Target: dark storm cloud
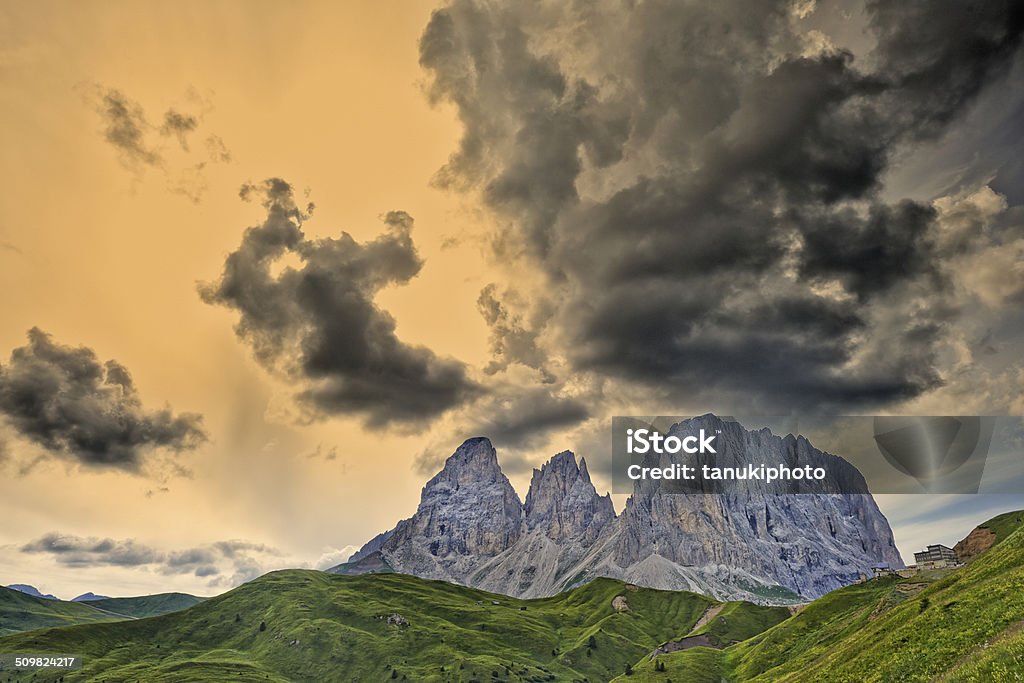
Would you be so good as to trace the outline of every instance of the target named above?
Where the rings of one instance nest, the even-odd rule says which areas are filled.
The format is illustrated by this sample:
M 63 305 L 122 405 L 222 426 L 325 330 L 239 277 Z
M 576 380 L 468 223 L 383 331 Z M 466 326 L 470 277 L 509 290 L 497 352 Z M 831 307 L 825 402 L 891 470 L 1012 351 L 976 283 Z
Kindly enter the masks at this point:
M 176 137 L 183 151 L 189 151 L 188 140 L 188 135 L 194 131 L 199 126 L 199 119 L 195 116 L 182 113 L 172 108 L 165 112 L 164 119 L 159 131 L 163 136 L 172 136 Z
M 162 157 L 157 151 L 149 146 L 146 139 L 150 126 L 141 105 L 125 96 L 121 91 L 113 88 L 100 89 L 97 110 L 102 119 L 104 139 L 116 149 L 123 164 L 131 170 L 138 170 L 140 166 L 155 166 L 162 163 Z
M 319 414 L 356 414 L 372 428 L 420 423 L 435 417 L 477 395 L 480 390 L 469 378 L 465 366 L 456 360 L 438 357 L 429 349 L 404 343 L 396 337 L 394 317 L 377 306 L 373 297 L 385 286 L 407 283 L 420 272 L 422 264 L 411 239 L 412 218 L 402 211 L 390 211 L 384 218 L 385 232 L 372 241 L 360 243 L 344 232 L 338 238 L 306 239 L 301 227 L 308 214 L 296 207 L 290 186 L 283 180 L 271 179 L 259 186 L 245 186 L 240 193 L 243 198 L 261 197 L 268 214 L 263 224 L 246 230 L 239 248 L 228 256 L 220 280 L 200 285 L 201 296 L 206 303 L 223 305 L 241 313 L 235 332 L 252 347 L 259 362 L 303 383 L 297 398 Z M 289 254 L 299 259 L 300 265 L 272 273 L 276 261 Z
M 538 387 L 533 389 L 511 388 L 506 393 L 496 389 L 493 395 L 476 403 L 472 411 L 474 426 L 467 430 L 474 434 L 487 435 L 497 447 L 519 450 L 540 444 L 552 431 L 564 429 L 589 417 L 589 409 L 584 401 L 570 397 L 559 396 L 549 391 L 547 387 Z
M 508 310 L 507 306 L 496 296 L 496 285 L 490 284 L 482 289 L 477 301 L 478 309 L 490 329 L 489 341 L 492 355 L 492 359 L 484 369 L 485 374 L 493 375 L 508 368 L 511 363 L 519 363 L 538 371 L 545 383 L 552 383 L 555 379 L 547 369 L 547 356 L 537 344 L 538 331 L 533 327 L 525 324 L 520 316 Z
M 25 553 L 50 555 L 61 565 L 77 568 L 104 567 L 149 567 L 165 575 L 190 574 L 202 578 L 231 574 L 218 580 L 216 585 L 237 584 L 263 573 L 262 559 L 283 557 L 277 549 L 261 544 L 238 540 L 223 541 L 179 550 L 163 551 L 130 539 L 120 539 L 85 537 L 68 534 L 50 533 L 21 546 L 20 550 Z
M 128 370 L 112 359 L 103 364 L 90 348 L 62 346 L 36 327 L 28 332 L 29 344 L 14 350 L 8 363 L 0 366 L 0 418 L 20 436 L 41 446 L 51 453 L 72 458 L 82 465 L 139 471 L 149 450 L 161 448 L 177 451 L 193 449 L 206 439 L 200 416 L 193 414 L 174 414 L 170 409 L 148 410 L 143 407 Z
M 434 13 L 419 45 L 421 62 L 431 75 L 430 98 L 455 104 L 465 130 L 459 147 L 437 178 L 445 186 L 476 189 L 503 221 L 498 253 L 541 269 L 551 289 L 531 292 L 546 318 L 510 329 L 494 288 L 481 297 L 480 308 L 491 325 L 495 369 L 515 362 L 531 366 L 538 325 L 552 326 L 573 366 L 675 390 L 679 398 L 717 389 L 782 401 L 788 410 L 885 403 L 914 397 L 943 383 L 936 349 L 956 314 L 946 255 L 937 247 L 935 208 L 912 200 L 889 203 L 880 198 L 886 173 L 896 156 L 946 132 L 982 91 L 1004 76 L 1020 45 L 1024 8 L 1014 2 L 868 3 L 867 10 L 873 45 L 856 53 L 840 48 L 809 49 L 788 2 L 534 4 L 455 1 Z M 507 341 L 525 342 L 526 354 L 510 353 Z

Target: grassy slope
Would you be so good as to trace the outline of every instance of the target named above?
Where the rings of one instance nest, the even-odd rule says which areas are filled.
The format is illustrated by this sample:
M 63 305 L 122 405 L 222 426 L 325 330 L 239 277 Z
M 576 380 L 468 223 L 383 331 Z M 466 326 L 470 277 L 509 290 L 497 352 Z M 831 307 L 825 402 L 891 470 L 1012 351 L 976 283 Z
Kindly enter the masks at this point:
M 953 571 L 926 572 L 907 580 L 891 576 L 831 592 L 773 628 L 722 651 L 699 648 L 658 657 L 666 666 L 666 672 L 654 672 L 652 662 L 637 663 L 634 676 L 621 681 L 702 681 L 815 682 L 962 681 L 966 682 L 1017 681 L 1024 670 L 1024 529 L 1013 531 L 1022 518 L 1020 513 L 1009 513 L 984 524 L 997 527 L 1001 542 L 966 567 Z
M 390 574 L 347 577 L 302 570 L 290 570 L 271 574 L 184 611 L 149 619 L 21 634 L 0 639 L 0 652 L 71 652 L 85 655 L 86 668 L 64 676 L 67 682 L 97 679 L 161 681 L 254 680 L 322 681 L 327 680 L 389 681 L 392 670 L 415 681 L 529 680 L 607 680 L 661 643 L 688 631 L 713 601 L 693 593 L 627 589 L 622 583 L 603 578 L 552 598 L 522 601 L 449 584 Z M 390 626 L 382 616 L 398 613 L 410 622 L 407 627 Z M 617 595 L 625 595 L 630 610 L 618 613 L 610 604 Z M 35 681 L 54 680 L 37 673 Z M 590 636 L 594 637 L 595 648 L 587 647 Z
M 656 661 L 666 664 L 666 672 L 655 671 L 655 661 L 643 659 L 633 666 L 633 674 L 629 677 L 623 675 L 615 680 L 642 683 L 649 681 L 663 682 L 671 680 L 681 683 L 720 683 L 723 673 L 720 650 L 703 647 L 698 647 L 688 650 L 659 656 Z M 748 639 L 790 618 L 789 608 L 783 607 L 766 607 L 744 602 L 726 603 L 720 612 L 706 624 L 693 631 L 692 635 L 707 635 L 710 641 L 717 646 L 725 646 Z
M 977 526 L 981 528 L 989 529 L 997 536 L 994 545 L 998 545 L 1002 541 L 1014 532 L 1024 521 L 1024 510 L 1018 510 L 1005 513 L 997 516 Z
M 337 576 L 301 570 L 277 572 L 184 611 L 148 619 L 38 631 L 0 638 L 0 652 L 84 653 L 86 669 L 64 676 L 68 683 L 96 679 L 162 681 L 278 681 L 360 680 L 471 681 L 609 680 L 632 661 L 635 674 L 615 680 L 703 683 L 726 681 L 793 682 L 1011 681 L 1024 670 L 1024 530 L 1012 531 L 1022 518 L 1017 512 L 989 520 L 1002 541 L 964 569 L 928 572 L 909 579 L 888 577 L 834 591 L 780 622 L 781 609 L 730 603 L 700 631 L 721 644 L 748 638 L 723 650 L 696 648 L 659 657 L 668 670 L 658 673 L 645 655 L 658 644 L 685 635 L 712 601 L 699 595 L 630 588 L 605 578 L 549 599 L 522 601 L 457 586 L 399 575 Z M 406 627 L 388 625 L 383 617 L 398 612 L 410 622 Z M 625 595 L 631 609 L 618 613 L 610 604 L 617 595 Z M 11 680 L 53 681 L 56 677 L 38 673 Z
M 201 602 L 203 598 L 181 593 L 165 593 L 153 595 L 123 598 L 110 598 L 85 602 L 84 604 L 104 611 L 135 618 L 141 618 L 160 615 L 185 609 Z
M 10 589 L 0 587 L 0 636 L 34 629 L 90 623 L 113 621 L 118 618 L 106 614 L 84 604 L 39 598 Z
M 952 573 L 913 597 L 894 607 L 883 616 L 847 638 L 826 657 L 794 675 L 791 680 L 820 680 L 824 677 L 837 681 L 926 681 L 953 670 L 952 680 L 958 680 L 957 670 L 965 671 L 980 654 L 989 659 L 993 655 L 980 647 L 990 643 L 1013 631 L 1024 621 L 1024 530 L 1019 529 L 967 566 Z M 1008 636 L 1004 646 L 1020 645 L 1020 634 Z M 990 676 L 982 676 L 979 680 L 999 680 Z
M 715 646 L 724 647 L 745 640 L 763 632 L 790 617 L 790 610 L 786 607 L 775 607 L 755 605 L 747 602 L 733 602 L 725 605 L 721 611 L 706 624 L 694 631 L 692 635 L 706 635 Z

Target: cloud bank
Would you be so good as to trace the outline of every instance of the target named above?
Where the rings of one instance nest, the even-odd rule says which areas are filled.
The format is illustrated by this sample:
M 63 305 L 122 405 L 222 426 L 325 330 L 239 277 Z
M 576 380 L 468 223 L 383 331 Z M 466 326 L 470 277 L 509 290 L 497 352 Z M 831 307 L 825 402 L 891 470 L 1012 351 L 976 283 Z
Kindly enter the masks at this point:
M 774 410 L 839 410 L 895 405 L 935 391 L 950 381 L 946 350 L 967 302 L 956 289 L 965 252 L 1012 258 L 1020 227 L 997 233 L 971 229 L 958 244 L 944 243 L 941 210 L 928 201 L 886 198 L 886 175 L 898 157 L 945 134 L 987 89 L 998 86 L 1019 54 L 1024 14 L 1015 2 L 869 3 L 865 6 L 866 43 L 847 49 L 803 24 L 814 8 L 795 13 L 789 2 L 697 4 L 672 2 L 512 3 L 456 0 L 434 13 L 420 40 L 420 62 L 430 75 L 428 93 L 433 102 L 453 104 L 465 129 L 458 148 L 435 179 L 440 186 L 477 194 L 502 226 L 493 238 L 496 261 L 517 263 L 536 288 L 513 287 L 522 303 L 499 297 L 495 285 L 481 291 L 479 306 L 492 329 L 493 372 L 517 363 L 550 374 L 548 357 L 566 358 L 569 372 L 590 373 L 654 391 L 669 401 L 707 401 Z

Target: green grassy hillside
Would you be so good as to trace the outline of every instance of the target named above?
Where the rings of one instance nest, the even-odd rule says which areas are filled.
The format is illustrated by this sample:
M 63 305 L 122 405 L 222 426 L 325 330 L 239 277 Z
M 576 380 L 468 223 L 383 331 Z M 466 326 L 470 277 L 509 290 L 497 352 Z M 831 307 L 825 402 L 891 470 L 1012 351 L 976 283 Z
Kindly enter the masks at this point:
M 133 618 L 141 618 L 160 615 L 185 609 L 201 602 L 203 598 L 181 593 L 165 593 L 155 595 L 121 598 L 109 598 L 85 602 L 84 604 L 104 611 Z
M 0 637 L 0 653 L 71 653 L 84 655 L 86 668 L 77 672 L 3 674 L 12 681 L 147 681 L 428 681 L 608 681 L 810 683 L 967 682 L 1016 681 L 1024 670 L 1024 529 L 1012 530 L 1012 516 L 996 519 L 1003 541 L 960 569 L 928 571 L 909 578 L 886 577 L 834 591 L 790 616 L 787 609 L 732 603 L 723 605 L 693 593 L 648 591 L 603 578 L 555 597 L 524 601 L 444 583 L 395 574 L 342 576 L 303 570 L 278 571 L 184 610 L 150 618 L 40 630 Z M 648 658 L 655 647 L 690 634 L 705 645 Z M 698 629 L 693 627 L 713 605 L 722 609 Z M 59 610 L 70 604 L 23 597 Z
M 961 569 L 928 571 L 910 578 L 889 577 L 839 589 L 813 602 L 793 616 L 755 636 L 723 650 L 700 647 L 658 656 L 657 661 L 640 660 L 633 665 L 634 674 L 616 681 L 678 681 L 717 683 L 721 681 L 875 683 L 928 681 L 965 682 L 1020 681 L 1024 669 L 1024 529 L 1014 530 L 1012 516 L 997 516 L 1003 541 Z
M 169 681 L 259 680 L 320 681 L 343 680 L 486 681 L 606 681 L 665 641 L 688 632 L 713 601 L 698 594 L 637 589 L 605 578 L 552 598 L 523 601 L 458 586 L 393 574 L 342 576 L 302 570 L 276 572 L 186 610 L 149 619 L 21 634 L 0 639 L 0 652 L 81 653 L 87 663 L 82 671 L 64 674 L 64 681 L 120 680 Z M 38 682 L 57 678 L 35 673 Z
M 706 635 L 714 646 L 723 647 L 740 642 L 763 632 L 790 617 L 790 610 L 786 607 L 761 606 L 745 602 L 732 602 L 724 605 L 721 610 L 706 624 L 694 630 L 691 635 Z
M 119 618 L 104 613 L 85 604 L 33 597 L 15 590 L 0 587 L 0 636 L 35 629 L 101 622 L 113 621 Z
M 1024 523 L 1024 510 L 1018 510 L 1005 513 L 997 516 L 977 526 L 981 528 L 990 530 L 995 534 L 996 538 L 994 545 L 997 545 L 1011 534 Z

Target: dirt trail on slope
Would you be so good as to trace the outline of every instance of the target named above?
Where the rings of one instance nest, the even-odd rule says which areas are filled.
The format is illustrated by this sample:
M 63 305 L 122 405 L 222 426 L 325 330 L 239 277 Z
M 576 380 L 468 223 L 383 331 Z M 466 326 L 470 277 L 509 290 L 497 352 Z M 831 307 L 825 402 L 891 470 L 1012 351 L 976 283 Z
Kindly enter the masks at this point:
M 690 632 L 691 634 L 708 623 L 721 612 L 725 605 L 723 604 L 717 604 L 708 608 L 696 623 Z

